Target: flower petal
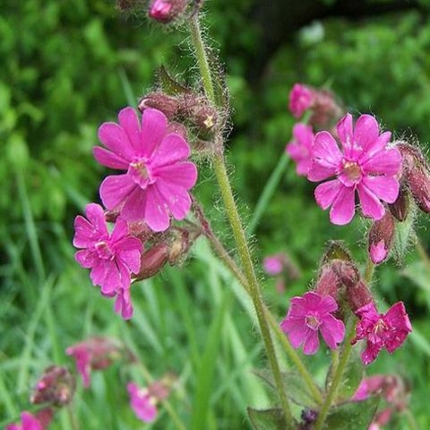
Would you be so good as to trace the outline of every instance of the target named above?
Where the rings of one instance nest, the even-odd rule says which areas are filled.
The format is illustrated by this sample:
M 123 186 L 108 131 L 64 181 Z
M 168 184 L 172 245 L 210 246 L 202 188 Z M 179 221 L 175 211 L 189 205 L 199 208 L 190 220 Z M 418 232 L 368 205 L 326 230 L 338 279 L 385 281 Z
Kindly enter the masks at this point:
M 103 203 L 106 208 L 110 210 L 114 210 L 118 208 L 130 195 L 136 188 L 140 189 L 132 179 L 130 175 L 126 174 L 119 175 L 109 176 L 105 178 L 100 187 L 99 193 Z
M 331 206 L 341 191 L 344 186 L 337 180 L 332 180 L 321 184 L 317 186 L 314 193 L 316 200 L 317 204 L 324 210 Z
M 312 151 L 313 157 L 317 162 L 319 164 L 324 167 L 332 167 L 337 169 L 342 160 L 342 154 L 334 138 L 329 132 L 325 131 L 321 131 L 316 134 Z
M 338 123 L 336 127 L 337 133 L 342 144 L 343 148 L 348 150 L 345 154 L 346 156 L 350 156 L 349 150 L 353 147 L 353 123 L 351 114 L 346 114 Z
M 355 211 L 355 193 L 354 189 L 342 186 L 333 203 L 332 207 L 330 211 L 330 220 L 333 224 L 340 225 L 344 225 L 349 223 L 352 219 L 354 215 Z
M 312 355 L 316 353 L 319 347 L 319 343 L 318 332 L 310 329 L 306 338 L 304 342 L 303 349 L 304 354 L 307 355 Z
M 384 216 L 385 212 L 384 206 L 379 199 L 365 184 L 366 183 L 362 181 L 358 186 L 358 193 L 360 201 L 361 208 L 364 216 L 370 217 L 375 220 L 380 220 Z
M 138 152 L 140 147 L 141 137 L 141 133 L 140 126 L 136 110 L 130 107 L 126 107 L 120 111 L 118 115 L 119 123 L 122 128 L 127 136 L 131 147 L 133 148 L 133 151 L 136 155 Z
M 362 165 L 363 172 L 368 174 L 389 175 L 397 175 L 400 171 L 402 164 L 402 157 L 400 153 L 397 148 L 392 148 L 392 149 L 380 151 L 370 158 L 364 163 Z
M 388 203 L 394 203 L 398 197 L 399 191 L 400 186 L 398 180 L 392 177 L 388 176 L 377 176 L 373 177 L 370 176 L 363 178 L 362 183 L 358 187 L 364 186 L 374 194 L 378 198 Z
M 98 137 L 101 142 L 110 150 L 120 158 L 127 161 L 131 161 L 135 155 L 135 152 L 127 135 L 123 129 L 117 124 L 112 122 L 107 122 L 102 124 L 99 128 L 98 133 Z
M 127 170 L 129 166 L 129 162 L 123 158 L 112 152 L 101 147 L 97 146 L 93 148 L 93 154 L 95 158 L 100 164 L 113 169 Z
M 166 133 L 168 125 L 166 116 L 159 110 L 149 108 L 144 110 L 142 117 L 141 138 L 141 144 L 138 156 L 143 156 L 150 157 L 161 143 Z
M 154 154 L 153 160 L 151 164 L 152 167 L 156 167 L 170 165 L 186 158 L 190 155 L 190 149 L 187 143 L 180 135 L 172 133 L 166 136 L 162 141 L 160 145 Z
M 354 135 L 354 145 L 358 145 L 360 147 L 365 151 L 374 144 L 377 140 L 379 136 L 379 127 L 378 123 L 374 117 L 367 114 L 365 114 L 360 116 L 356 122 L 355 126 Z
M 163 197 L 160 193 L 157 186 L 152 186 L 147 189 L 145 212 L 145 221 L 148 225 L 153 231 L 158 232 L 167 230 L 170 225 L 170 218 L 167 209 L 165 201 Z
M 185 189 L 189 189 L 193 187 L 196 183 L 198 174 L 196 166 L 191 162 L 184 161 L 179 163 L 168 165 L 161 167 L 157 168 L 155 175 L 155 177 L 160 179 L 157 183 L 162 181 Z

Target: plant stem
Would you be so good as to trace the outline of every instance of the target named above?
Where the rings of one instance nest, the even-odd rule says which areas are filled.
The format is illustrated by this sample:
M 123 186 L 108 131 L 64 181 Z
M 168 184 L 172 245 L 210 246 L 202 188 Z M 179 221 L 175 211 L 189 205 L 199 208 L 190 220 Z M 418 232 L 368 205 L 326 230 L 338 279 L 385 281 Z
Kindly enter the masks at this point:
M 213 155 L 212 161 L 214 170 L 226 211 L 234 237 L 240 261 L 242 265 L 248 286 L 248 290 L 255 308 L 269 363 L 272 370 L 285 420 L 287 424 L 287 428 L 291 428 L 293 423 L 293 419 L 289 403 L 283 385 L 281 374 L 269 328 L 258 282 L 255 273 L 248 244 L 235 201 L 227 172 L 223 154 L 218 152 Z M 191 36 L 206 95 L 213 104 L 216 104 L 213 82 L 202 37 L 197 14 L 190 20 Z M 222 143 L 222 139 L 221 132 L 217 130 L 215 139 Z
M 339 363 L 328 391 L 325 400 L 319 413 L 318 418 L 315 424 L 314 430 L 319 430 L 323 429 L 324 423 L 333 401 L 334 400 L 341 382 L 343 374 L 346 368 L 352 349 L 351 341 L 355 335 L 355 323 L 351 323 L 342 352 L 340 358 Z

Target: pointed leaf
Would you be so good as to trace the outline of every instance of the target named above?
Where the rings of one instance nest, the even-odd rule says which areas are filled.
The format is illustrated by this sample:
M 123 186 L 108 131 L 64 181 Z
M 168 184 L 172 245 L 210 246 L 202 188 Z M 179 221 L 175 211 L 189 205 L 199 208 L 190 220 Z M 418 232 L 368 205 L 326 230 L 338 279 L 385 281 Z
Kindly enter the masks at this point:
M 414 231 L 413 228 L 415 218 L 416 210 L 416 206 L 411 204 L 409 213 L 406 219 L 402 222 L 396 222 L 395 234 L 394 239 L 393 250 L 395 257 L 399 264 L 402 264 L 406 251 L 408 247 L 411 243 L 411 239 Z
M 287 428 L 285 420 L 284 421 L 282 410 L 277 408 L 264 410 L 259 410 L 248 408 L 248 414 L 254 429 L 255 430 L 284 430 Z
M 156 78 L 159 84 L 164 92 L 169 95 L 175 95 L 173 96 L 180 95 L 190 93 L 190 90 L 185 87 L 171 77 L 164 66 L 161 66 L 158 70 L 156 74 Z
M 378 407 L 380 398 L 376 396 L 363 401 L 357 402 L 350 402 L 334 408 L 333 412 L 328 415 L 325 424 L 324 429 L 337 430 L 367 429 L 371 423 Z
M 338 241 L 330 241 L 326 250 L 323 256 L 322 263 L 323 264 L 327 263 L 333 260 L 341 260 L 349 262 L 352 262 L 352 258 L 350 253 L 348 249 L 344 246 L 342 242 Z

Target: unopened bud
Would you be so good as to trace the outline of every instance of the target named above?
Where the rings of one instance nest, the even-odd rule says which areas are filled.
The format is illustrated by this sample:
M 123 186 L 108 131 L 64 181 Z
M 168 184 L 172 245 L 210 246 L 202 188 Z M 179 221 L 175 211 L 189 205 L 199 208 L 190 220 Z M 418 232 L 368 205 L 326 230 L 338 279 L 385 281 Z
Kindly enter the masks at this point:
M 179 106 L 179 102 L 177 98 L 172 96 L 169 96 L 161 92 L 154 92 L 148 94 L 141 99 L 138 105 L 139 112 L 143 112 L 146 108 L 152 108 L 157 109 L 164 113 L 169 120 L 178 113 Z
M 155 275 L 160 272 L 160 271 L 169 260 L 169 248 L 168 244 L 163 242 L 155 245 L 151 248 L 142 254 L 140 272 L 136 275 L 136 279 L 140 280 L 149 278 Z
M 402 143 L 397 145 L 403 157 L 403 173 L 404 177 L 402 178 L 410 190 L 416 204 L 424 213 L 430 213 L 430 167 L 422 153 L 418 148 L 406 143 Z
M 382 219 L 375 221 L 369 232 L 368 251 L 371 259 L 374 264 L 379 264 L 386 260 L 391 249 L 395 231 L 395 221 L 390 211 L 386 211 Z
M 66 367 L 56 366 L 51 366 L 46 369 L 41 377 L 36 384 L 30 399 L 30 403 L 37 404 L 48 403 L 57 406 L 63 406 L 69 404 L 73 397 L 75 389 L 75 379 Z
M 182 115 L 198 128 L 198 130 L 204 133 L 212 130 L 215 126 L 217 122 L 217 117 L 218 117 L 216 109 L 211 106 L 206 98 L 201 96 L 197 96 L 193 94 L 188 94 L 183 96 L 180 106 L 180 110 Z
M 334 270 L 338 276 L 342 284 L 349 288 L 354 287 L 360 280 L 360 274 L 357 268 L 353 262 L 346 261 L 342 260 L 335 260 L 332 264 Z
M 329 263 L 322 266 L 317 280 L 315 288 L 315 292 L 323 296 L 331 295 L 336 301 L 338 292 L 342 285 L 342 283 L 338 275 L 334 269 L 333 264 Z
M 148 13 L 149 17 L 160 22 L 168 23 L 179 17 L 185 10 L 187 6 L 187 0 L 152 0 L 149 9 Z
M 368 287 L 364 281 L 362 279 L 353 286 L 346 288 L 346 296 L 351 309 L 354 312 L 363 306 L 373 301 L 371 293 Z
M 410 212 L 410 197 L 408 189 L 406 187 L 402 186 L 400 189 L 398 196 L 395 202 L 391 204 L 387 204 L 392 215 L 400 222 L 402 222 L 406 220 Z

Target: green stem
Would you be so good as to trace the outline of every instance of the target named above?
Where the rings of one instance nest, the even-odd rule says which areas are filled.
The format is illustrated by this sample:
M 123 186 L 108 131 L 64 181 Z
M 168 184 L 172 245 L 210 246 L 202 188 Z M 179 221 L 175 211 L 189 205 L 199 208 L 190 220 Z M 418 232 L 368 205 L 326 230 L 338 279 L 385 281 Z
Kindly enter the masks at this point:
M 365 270 L 364 278 L 367 283 L 370 289 L 370 283 L 373 276 L 375 266 L 371 260 L 372 259 L 368 258 Z
M 239 257 L 242 265 L 252 301 L 255 308 L 269 363 L 272 370 L 280 400 L 281 405 L 287 425 L 290 429 L 293 423 L 293 419 L 289 403 L 283 385 L 281 374 L 269 328 L 259 286 L 253 266 L 250 252 L 244 231 L 234 198 L 226 168 L 223 153 L 217 153 L 213 155 L 213 167 L 230 224 L 234 237 Z M 215 96 L 211 73 L 207 59 L 205 46 L 203 42 L 197 14 L 190 20 L 191 34 L 192 41 L 195 49 L 195 53 L 202 78 L 205 92 L 210 101 L 215 104 Z M 222 137 L 218 130 L 216 140 L 221 141 Z
M 282 345 L 287 354 L 296 367 L 296 369 L 301 375 L 314 399 L 317 403 L 322 404 L 323 400 L 320 390 L 314 382 L 311 375 L 306 368 L 296 351 L 291 345 L 288 339 L 280 328 L 278 323 L 264 303 L 263 304 L 264 311 L 269 324 L 272 330 Z M 227 252 L 222 244 L 214 233 L 205 217 L 202 209 L 199 205 L 195 203 L 194 208 L 196 216 L 202 227 L 205 235 L 211 243 L 214 250 L 220 259 L 224 264 L 232 273 L 243 287 L 248 294 L 250 294 L 247 281 L 244 275 L 232 257 Z
M 339 363 L 328 391 L 325 400 L 319 413 L 318 418 L 315 424 L 314 430 L 319 430 L 323 429 L 324 423 L 333 401 L 334 400 L 340 385 L 342 381 L 342 377 L 347 366 L 348 361 L 352 350 L 351 342 L 355 335 L 355 324 L 351 324 L 340 358 Z

